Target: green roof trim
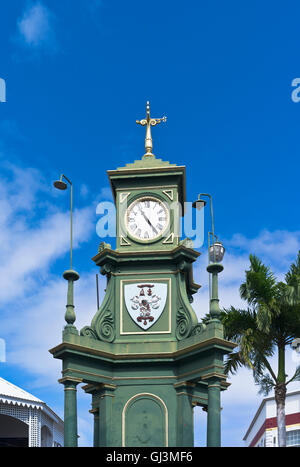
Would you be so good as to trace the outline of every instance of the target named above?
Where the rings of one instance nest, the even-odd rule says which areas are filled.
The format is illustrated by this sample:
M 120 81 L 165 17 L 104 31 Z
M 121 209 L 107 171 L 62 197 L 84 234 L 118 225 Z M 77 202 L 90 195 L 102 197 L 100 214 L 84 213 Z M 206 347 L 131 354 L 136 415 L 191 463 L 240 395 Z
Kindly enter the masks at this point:
M 143 158 L 139 160 L 136 160 L 132 163 L 128 163 L 123 167 L 118 167 L 117 169 L 118 171 L 134 169 L 144 169 L 148 168 L 150 169 L 154 168 L 167 167 L 176 167 L 176 164 L 172 164 L 171 165 L 169 161 L 164 161 L 161 159 L 159 159 L 154 156 L 143 156 Z

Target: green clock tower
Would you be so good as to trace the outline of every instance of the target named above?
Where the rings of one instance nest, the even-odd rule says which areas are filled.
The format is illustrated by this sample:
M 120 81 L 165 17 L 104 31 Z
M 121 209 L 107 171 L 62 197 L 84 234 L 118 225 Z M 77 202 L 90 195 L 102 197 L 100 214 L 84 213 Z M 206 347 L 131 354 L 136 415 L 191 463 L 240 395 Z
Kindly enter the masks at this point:
M 200 405 L 207 413 L 207 445 L 220 446 L 220 391 L 228 388 L 223 366 L 223 356 L 231 351 L 235 344 L 224 340 L 221 322 L 215 316 L 205 325 L 199 323 L 191 303 L 200 286 L 194 283 L 192 268 L 199 255 L 188 240 L 179 240 L 179 220 L 184 211 L 186 182 L 185 167 L 163 161 L 152 154 L 151 127 L 166 119 L 152 119 L 147 103 L 147 118 L 136 123 L 146 126 L 146 152 L 142 159 L 108 172 L 110 183 L 116 206 L 117 226 L 116 250 L 111 249 L 109 244 L 102 242 L 93 260 L 107 280 L 106 292 L 101 305 L 91 323 L 79 331 L 74 325 L 75 317 L 73 302 L 73 281 L 79 277 L 75 270 L 63 273 L 69 284 L 66 325 L 64 329 L 62 342 L 50 351 L 55 358 L 61 359 L 63 364 L 61 381 L 65 390 L 65 446 L 77 446 L 77 384 L 84 383 L 83 390 L 91 395 L 91 410 L 94 426 L 94 446 L 121 447 L 190 447 L 194 445 L 193 408 Z

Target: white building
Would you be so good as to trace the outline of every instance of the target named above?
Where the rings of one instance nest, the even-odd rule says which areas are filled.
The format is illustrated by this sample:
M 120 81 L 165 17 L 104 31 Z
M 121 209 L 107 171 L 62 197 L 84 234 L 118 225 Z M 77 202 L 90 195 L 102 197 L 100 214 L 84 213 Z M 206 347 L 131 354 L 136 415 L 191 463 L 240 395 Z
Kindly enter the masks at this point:
M 42 401 L 29 393 L 7 381 L 0 377 L 0 447 L 8 446 L 33 447 L 48 447 L 63 446 L 63 421 Z
M 251 447 L 278 447 L 277 419 L 275 397 L 267 397 L 262 401 L 248 429 L 244 439 L 246 446 Z M 285 408 L 286 418 L 286 446 L 296 446 L 300 447 L 300 391 L 294 391 L 286 395 L 286 404 Z

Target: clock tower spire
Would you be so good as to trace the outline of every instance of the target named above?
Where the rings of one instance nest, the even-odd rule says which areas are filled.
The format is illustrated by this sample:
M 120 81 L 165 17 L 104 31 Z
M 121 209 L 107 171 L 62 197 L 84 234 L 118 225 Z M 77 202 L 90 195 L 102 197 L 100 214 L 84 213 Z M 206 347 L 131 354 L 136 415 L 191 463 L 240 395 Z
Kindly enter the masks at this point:
M 151 133 L 151 126 L 155 126 L 163 121 L 164 122 L 166 122 L 167 118 L 166 116 L 165 116 L 161 118 L 151 118 L 150 115 L 150 108 L 149 101 L 147 101 L 147 114 L 146 119 L 138 120 L 136 120 L 136 123 L 141 125 L 143 126 L 147 126 L 146 130 L 145 147 L 145 151 L 146 151 L 143 157 L 152 157 L 154 156 L 152 152 L 153 146 L 152 138 Z

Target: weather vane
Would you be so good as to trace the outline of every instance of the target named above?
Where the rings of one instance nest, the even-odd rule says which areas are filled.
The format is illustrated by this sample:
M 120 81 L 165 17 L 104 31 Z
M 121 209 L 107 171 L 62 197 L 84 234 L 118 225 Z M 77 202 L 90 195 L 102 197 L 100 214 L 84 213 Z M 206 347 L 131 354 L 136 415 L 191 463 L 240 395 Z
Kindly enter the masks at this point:
M 150 116 L 150 112 L 149 101 L 147 101 L 147 115 L 146 119 L 138 120 L 136 120 L 136 123 L 141 125 L 143 126 L 147 125 L 145 144 L 145 149 L 146 151 L 144 157 L 149 156 L 154 156 L 152 152 L 153 146 L 151 134 L 151 126 L 155 126 L 163 121 L 164 123 L 165 121 L 166 123 L 167 117 L 165 116 L 161 118 L 151 118 Z

